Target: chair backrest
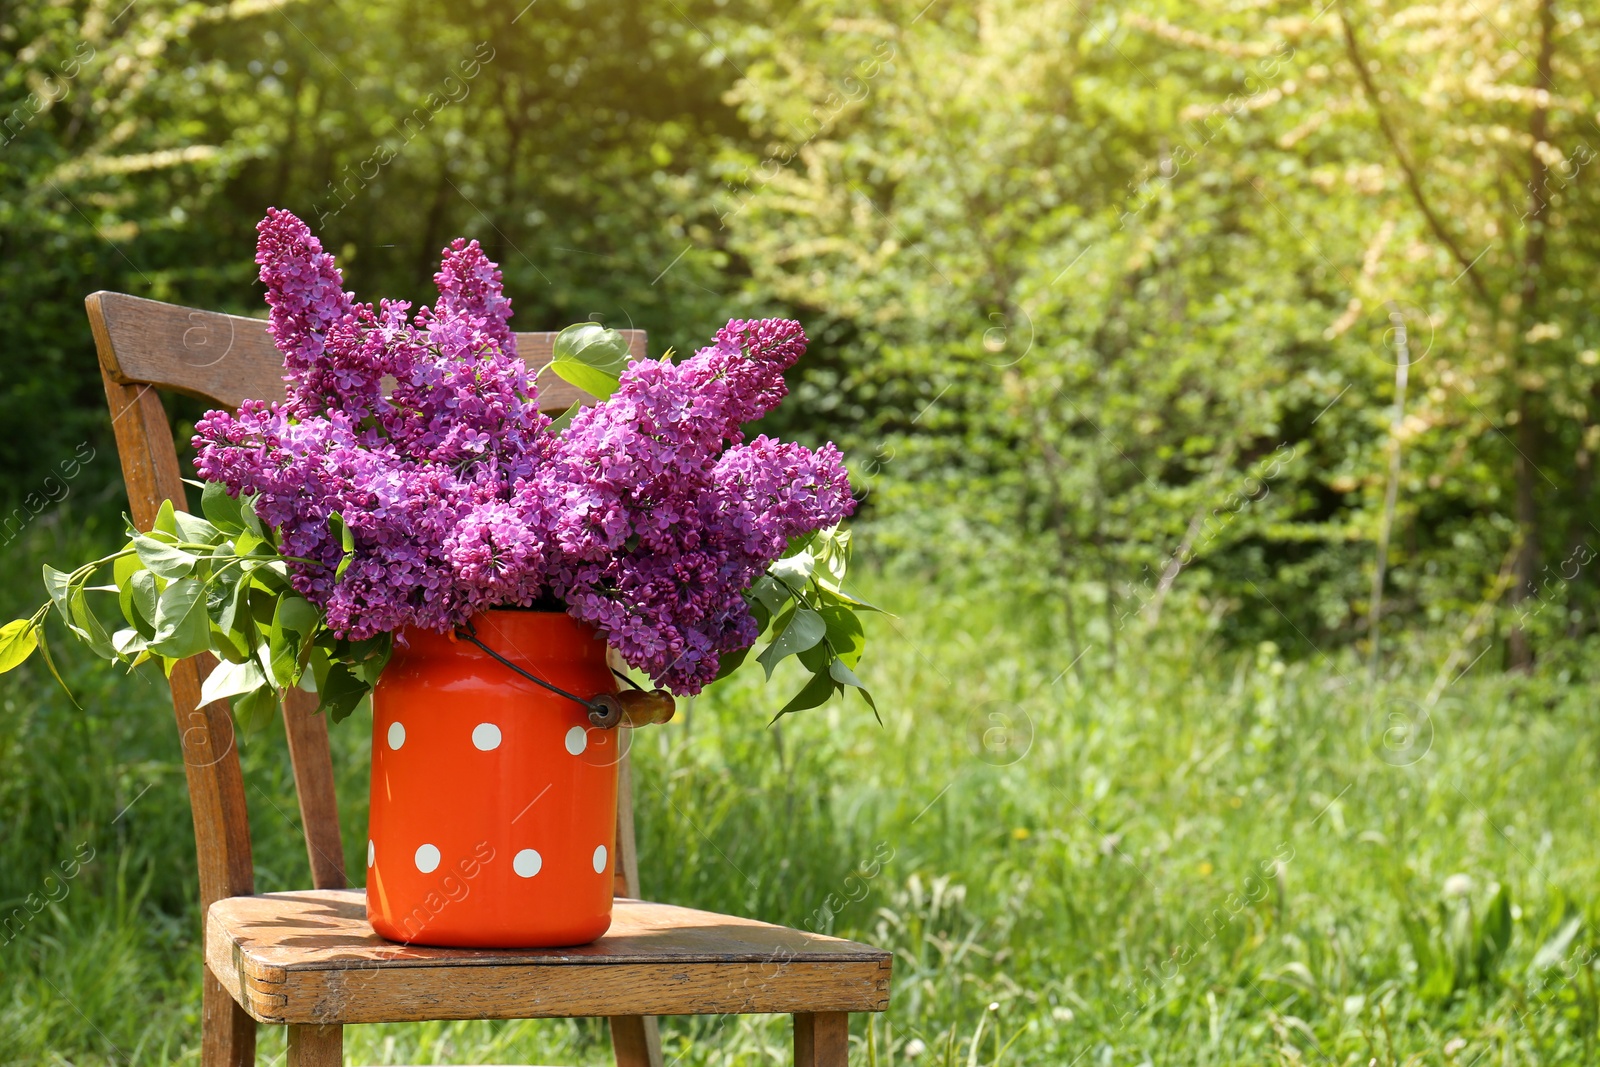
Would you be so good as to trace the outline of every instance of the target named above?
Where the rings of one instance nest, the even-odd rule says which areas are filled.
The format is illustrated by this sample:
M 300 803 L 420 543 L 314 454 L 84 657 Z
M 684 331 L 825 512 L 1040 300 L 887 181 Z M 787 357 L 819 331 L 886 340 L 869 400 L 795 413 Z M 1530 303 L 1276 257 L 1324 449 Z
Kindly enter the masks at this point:
M 199 398 L 220 407 L 236 408 L 243 399 L 280 400 L 284 395 L 284 363 L 262 320 L 203 311 L 112 292 L 96 292 L 86 299 L 134 524 L 148 531 L 164 499 L 186 508 L 185 490 L 172 431 L 157 391 L 168 390 Z M 224 701 L 197 708 L 202 681 L 215 662 L 206 654 L 180 662 L 170 680 L 194 819 L 203 913 L 218 898 L 252 894 L 254 881 L 247 807 L 230 709 Z M 316 697 L 293 688 L 286 693 L 283 716 L 315 889 L 343 888 L 346 883 L 326 720 L 315 713 Z M 638 872 L 633 829 L 630 767 L 625 756 L 621 764 L 617 836 L 616 890 L 620 896 L 637 894 Z M 593 399 L 546 371 L 537 378 L 542 408 L 557 410 Z M 518 353 L 537 372 L 550 362 L 554 333 L 517 333 Z M 646 356 L 646 335 L 640 330 L 623 331 L 634 359 Z

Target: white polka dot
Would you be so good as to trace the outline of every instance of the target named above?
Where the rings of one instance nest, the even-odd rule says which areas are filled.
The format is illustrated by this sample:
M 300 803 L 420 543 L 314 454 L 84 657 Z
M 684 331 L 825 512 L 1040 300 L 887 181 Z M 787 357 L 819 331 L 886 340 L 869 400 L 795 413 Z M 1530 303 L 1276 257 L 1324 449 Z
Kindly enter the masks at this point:
M 396 721 L 390 725 L 387 734 L 387 739 L 389 746 L 392 750 L 398 750 L 405 743 L 406 732 L 402 723 Z
M 604 873 L 607 861 L 607 850 L 605 845 L 599 845 L 595 850 L 593 856 L 593 866 L 596 873 Z
M 585 751 L 587 744 L 587 737 L 585 728 L 581 726 L 572 726 L 565 736 L 565 746 L 568 752 L 573 755 L 578 755 Z
M 542 867 L 542 859 L 539 853 L 532 849 L 523 849 L 516 854 L 513 861 L 513 869 L 518 876 L 524 878 L 531 878 L 538 874 Z
M 373 867 L 375 862 L 375 846 L 373 841 L 369 839 L 367 855 L 367 864 L 369 868 Z
M 483 751 L 489 751 L 499 747 L 502 740 L 501 730 L 493 723 L 479 723 L 472 732 L 472 741 L 476 748 Z
M 424 844 L 418 848 L 415 854 L 415 863 L 419 871 L 425 874 L 433 872 L 439 865 L 441 857 L 439 849 L 434 844 Z

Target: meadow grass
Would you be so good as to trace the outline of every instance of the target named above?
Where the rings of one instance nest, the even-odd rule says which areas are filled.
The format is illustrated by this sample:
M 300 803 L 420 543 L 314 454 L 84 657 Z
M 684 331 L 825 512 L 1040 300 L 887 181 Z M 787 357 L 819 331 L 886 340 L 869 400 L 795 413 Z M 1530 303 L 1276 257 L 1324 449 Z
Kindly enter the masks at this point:
M 877 623 L 864 673 L 876 690 L 882 725 L 857 701 L 767 723 L 795 679 L 744 676 L 681 707 L 677 722 L 638 733 L 634 750 L 645 895 L 868 940 L 896 952 L 891 1011 L 852 1024 L 858 1062 L 878 1064 L 1482 1064 L 1595 1062 L 1597 728 L 1583 647 L 1567 646 L 1529 677 L 1499 675 L 1487 657 L 1429 700 L 1456 631 L 1401 639 L 1375 685 L 1353 651 L 1223 645 L 1209 617 L 1178 605 L 1156 631 L 1124 630 L 1113 666 L 1103 622 L 1076 665 L 1063 635 L 1059 595 L 992 577 L 941 577 L 889 566 L 865 574 L 863 589 L 897 614 Z M 36 663 L 0 680 L 0 900 L 14 921 L 0 950 L 0 1063 L 171 1063 L 197 1061 L 200 957 L 192 838 L 176 732 L 160 677 L 125 677 L 59 641 L 60 660 L 83 710 L 75 710 Z M 350 1027 L 348 1062 L 610 1062 L 603 1024 L 585 1020 Z M 310 882 L 282 737 L 270 731 L 242 745 L 260 891 L 302 887 Z M 707 1017 L 664 1021 L 669 1063 L 788 1063 L 786 1018 Z M 75 558 L 116 533 L 84 514 L 33 527 L 5 557 L 0 605 L 11 617 L 37 601 L 39 562 Z M 350 870 L 360 876 L 369 737 L 360 716 L 333 730 Z M 282 1032 L 262 1029 L 262 1061 L 282 1060 Z

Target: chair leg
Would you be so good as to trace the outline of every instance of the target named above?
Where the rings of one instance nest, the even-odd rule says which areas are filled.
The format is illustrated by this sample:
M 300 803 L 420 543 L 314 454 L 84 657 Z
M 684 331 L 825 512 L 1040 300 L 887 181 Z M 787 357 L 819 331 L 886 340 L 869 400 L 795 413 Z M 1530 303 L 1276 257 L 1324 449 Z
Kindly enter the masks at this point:
M 616 1067 L 661 1067 L 663 1063 L 658 1024 L 655 1017 L 645 1016 L 621 1016 L 609 1018 Z
M 848 1058 L 848 1014 L 843 1012 L 799 1013 L 794 1015 L 794 1059 L 796 1067 L 846 1067 Z
M 342 1067 L 342 1026 L 289 1025 L 288 1032 L 287 1067 Z
M 206 967 L 202 984 L 202 1043 L 201 1062 L 204 1067 L 253 1067 L 255 1059 L 256 1022 L 235 1001 Z

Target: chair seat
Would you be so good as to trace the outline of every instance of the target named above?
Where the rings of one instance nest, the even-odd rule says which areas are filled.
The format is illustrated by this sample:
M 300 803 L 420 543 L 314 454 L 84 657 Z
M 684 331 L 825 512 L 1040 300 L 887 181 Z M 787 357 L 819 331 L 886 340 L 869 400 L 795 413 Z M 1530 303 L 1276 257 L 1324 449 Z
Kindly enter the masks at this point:
M 381 939 L 367 922 L 364 889 L 307 891 L 224 898 L 209 908 L 206 935 L 206 965 L 248 1014 L 266 1023 L 331 1024 L 482 1018 L 883 1011 L 887 1008 L 891 960 L 888 952 L 847 940 L 676 906 L 617 898 L 610 932 L 592 944 L 571 948 L 536 950 L 455 949 L 405 945 Z

